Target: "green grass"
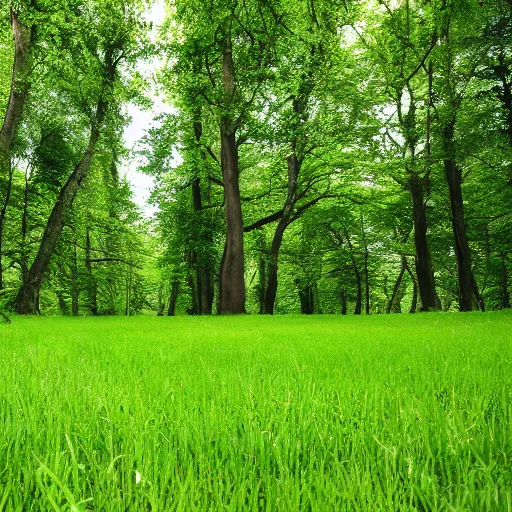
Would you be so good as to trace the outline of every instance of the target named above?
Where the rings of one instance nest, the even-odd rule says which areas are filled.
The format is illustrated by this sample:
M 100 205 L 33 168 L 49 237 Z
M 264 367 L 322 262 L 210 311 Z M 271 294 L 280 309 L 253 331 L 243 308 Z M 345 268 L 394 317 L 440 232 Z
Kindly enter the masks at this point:
M 405 510 L 512 511 L 512 313 L 482 314 L 429 314 L 364 317 L 114 318 L 59 318 L 15 319 L 12 325 L 0 325 L 0 511 L 128 511 L 263 510 L 282 511 Z

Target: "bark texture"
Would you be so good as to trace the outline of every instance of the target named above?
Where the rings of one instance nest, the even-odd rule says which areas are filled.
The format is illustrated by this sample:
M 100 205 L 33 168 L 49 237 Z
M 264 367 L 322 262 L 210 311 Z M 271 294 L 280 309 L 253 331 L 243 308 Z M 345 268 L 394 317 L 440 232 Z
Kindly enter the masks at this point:
M 288 157 L 288 188 L 287 197 L 282 216 L 279 221 L 273 236 L 270 252 L 270 259 L 267 274 L 267 283 L 265 295 L 265 314 L 274 314 L 275 301 L 277 293 L 278 283 L 278 266 L 279 254 L 285 231 L 290 223 L 297 196 L 297 186 L 301 165 L 296 154 L 294 153 Z
M 472 269 L 472 260 L 466 231 L 462 187 L 462 172 L 455 160 L 454 130 L 455 122 L 451 119 L 445 127 L 443 133 L 444 168 L 449 190 L 453 232 L 458 273 L 459 299 L 459 311 L 471 311 L 475 309 L 484 308 Z
M 29 92 L 30 52 L 33 42 L 33 31 L 20 20 L 17 10 L 11 9 L 10 14 L 10 19 L 14 45 L 14 58 L 11 79 L 10 92 L 5 114 L 0 131 L 0 186 L 4 181 L 6 184 L 5 191 L 1 191 L 3 196 L 2 205 L 0 212 L 0 290 L 3 289 L 3 267 L 2 263 L 4 230 L 6 214 L 10 199 L 12 184 L 12 174 L 11 155 L 14 138 L 22 118 L 24 106 Z
M 239 182 L 239 160 L 236 136 L 236 124 L 229 114 L 224 113 L 220 122 L 221 160 L 224 188 L 226 231 L 226 242 L 221 266 L 219 288 L 220 297 L 218 313 L 222 315 L 246 314 L 245 305 L 246 295 L 244 275 L 244 233 Z M 228 100 L 233 96 L 235 89 L 235 71 L 230 41 L 225 46 L 222 58 L 223 84 L 225 93 Z
M 422 305 L 421 311 L 431 311 L 439 309 L 439 301 L 436 293 L 434 275 L 427 235 L 427 223 L 426 208 L 424 196 L 424 181 L 415 173 L 411 173 L 409 180 L 409 186 L 413 207 L 414 226 L 415 258 L 415 263 L 419 293 Z
M 100 136 L 102 126 L 108 108 L 108 104 L 101 95 L 97 103 L 95 116 L 89 138 L 88 146 L 80 161 L 75 167 L 68 179 L 60 191 L 56 202 L 49 217 L 36 257 L 29 269 L 27 277 L 18 293 L 16 300 L 16 310 L 18 314 L 27 315 L 40 314 L 39 303 L 40 289 L 44 275 L 48 267 L 58 239 L 63 228 L 66 213 L 70 210 L 78 191 L 86 178 L 89 171 L 95 148 Z M 109 69 L 108 86 L 112 86 L 115 69 Z

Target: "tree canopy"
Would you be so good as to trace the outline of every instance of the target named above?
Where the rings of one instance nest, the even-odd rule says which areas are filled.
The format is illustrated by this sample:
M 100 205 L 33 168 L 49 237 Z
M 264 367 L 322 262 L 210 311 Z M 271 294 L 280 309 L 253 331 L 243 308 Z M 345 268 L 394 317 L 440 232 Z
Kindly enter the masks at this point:
M 153 26 L 147 13 L 153 4 L 139 0 L 22 0 L 0 6 L 0 307 L 24 314 L 50 313 L 103 315 L 153 312 L 162 315 L 186 314 L 299 313 L 367 314 L 446 310 L 465 311 L 510 308 L 512 158 L 512 4 L 507 0 L 472 2 L 465 0 L 210 0 L 167 0 L 165 17 Z M 131 154 L 123 135 L 130 122 L 130 104 L 150 108 L 157 95 L 166 104 L 138 145 L 137 155 Z M 154 183 L 150 201 L 156 212 L 152 218 L 136 203 L 127 173 L 128 162 L 135 160 Z

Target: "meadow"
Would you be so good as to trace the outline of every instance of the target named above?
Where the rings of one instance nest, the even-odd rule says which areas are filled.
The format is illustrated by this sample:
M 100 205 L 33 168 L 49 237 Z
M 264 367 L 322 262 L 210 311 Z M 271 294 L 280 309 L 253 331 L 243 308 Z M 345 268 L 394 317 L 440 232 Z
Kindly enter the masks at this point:
M 11 325 L 0 324 L 0 511 L 287 511 L 512 511 L 512 313 L 370 316 L 157 318 L 147 316 L 127 318 L 15 318 Z

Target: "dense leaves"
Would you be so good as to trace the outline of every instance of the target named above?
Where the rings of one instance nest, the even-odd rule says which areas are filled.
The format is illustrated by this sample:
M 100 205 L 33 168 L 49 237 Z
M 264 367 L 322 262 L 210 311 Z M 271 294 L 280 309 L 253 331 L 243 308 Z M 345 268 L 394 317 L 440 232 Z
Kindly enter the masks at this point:
M 65 314 L 130 314 L 151 308 L 159 314 L 262 313 L 379 313 L 459 309 L 464 310 L 510 308 L 512 157 L 512 8 L 504 0 L 476 3 L 463 0 L 344 2 L 322 0 L 168 1 L 166 20 L 159 20 L 158 37 L 142 12 L 148 7 L 134 0 L 62 0 L 55 2 L 21 2 L 0 8 L 0 107 L 3 113 L 0 232 L 1 279 L 6 304 L 15 300 L 19 312 L 60 309 Z M 153 177 L 152 202 L 157 212 L 152 221 L 144 220 L 131 198 L 130 184 L 123 178 L 128 155 L 122 143 L 128 102 L 149 105 L 157 93 L 167 104 L 142 142 L 140 170 Z M 143 70 L 159 62 L 153 88 L 146 87 Z M 16 18 L 23 44 L 16 39 Z

